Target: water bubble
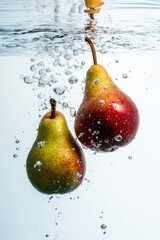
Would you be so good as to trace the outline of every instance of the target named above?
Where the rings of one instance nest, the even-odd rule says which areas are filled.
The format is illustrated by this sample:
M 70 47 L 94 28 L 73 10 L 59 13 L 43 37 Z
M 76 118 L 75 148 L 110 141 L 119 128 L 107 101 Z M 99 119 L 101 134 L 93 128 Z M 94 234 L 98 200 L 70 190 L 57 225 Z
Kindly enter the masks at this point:
M 82 176 L 83 175 L 78 172 L 76 174 L 77 179 L 78 178 L 81 178 Z
M 83 132 L 79 134 L 78 137 L 79 138 L 81 138 L 84 134 L 84 132 Z
M 122 76 L 123 78 L 127 78 L 129 76 L 125 73 L 123 73 Z
M 72 59 L 72 55 L 70 54 L 65 54 L 64 57 L 66 60 L 71 60 Z
M 16 158 L 19 156 L 17 154 L 13 154 L 13 157 Z
M 73 107 L 70 108 L 70 113 L 71 117 L 75 117 L 76 115 L 76 109 Z
M 34 79 L 31 77 L 27 76 L 23 78 L 24 82 L 28 84 L 30 84 L 34 83 Z
M 42 68 L 44 69 L 40 69 L 39 71 L 39 75 L 44 75 L 46 73 L 46 69 Z
M 105 104 L 105 101 L 104 100 L 100 100 L 99 103 L 99 104 L 102 108 Z
M 40 99 L 42 99 L 46 96 L 44 94 L 40 93 L 39 92 L 38 97 Z
M 42 166 L 42 162 L 41 161 L 37 161 L 34 165 L 34 168 L 37 168 L 38 166 L 38 168 Z
M 53 91 L 58 95 L 60 95 L 64 94 L 65 90 L 63 86 L 58 86 L 54 88 L 53 87 Z
M 96 85 L 100 83 L 100 79 L 97 78 L 93 80 L 93 83 Z
M 46 68 L 46 72 L 51 72 L 51 68 Z
M 45 145 L 45 140 L 43 141 L 41 141 L 37 143 L 37 147 L 40 148 L 44 147 Z
M 50 82 L 50 79 L 45 75 L 44 75 L 40 77 L 39 80 L 38 86 L 41 87 L 45 86 L 46 85 Z
M 122 140 L 122 136 L 120 134 L 118 135 L 117 135 L 114 137 L 115 141 L 120 142 Z
M 102 224 L 101 227 L 102 229 L 106 229 L 108 227 L 104 224 Z
M 77 77 L 73 76 L 71 76 L 68 80 L 68 81 L 70 84 L 74 84 L 78 82 L 78 81 Z
M 35 65 L 31 65 L 30 70 L 34 72 L 38 71 L 37 70 L 37 66 Z
M 56 76 L 53 74 L 51 74 L 50 77 L 52 83 L 54 83 L 58 82 Z
M 62 105 L 65 109 L 66 108 L 68 107 L 68 103 L 67 102 L 63 102 Z
M 71 75 L 73 73 L 69 70 L 66 70 L 65 73 L 65 75 Z
M 45 65 L 43 61 L 41 61 L 37 63 L 37 66 L 44 66 Z

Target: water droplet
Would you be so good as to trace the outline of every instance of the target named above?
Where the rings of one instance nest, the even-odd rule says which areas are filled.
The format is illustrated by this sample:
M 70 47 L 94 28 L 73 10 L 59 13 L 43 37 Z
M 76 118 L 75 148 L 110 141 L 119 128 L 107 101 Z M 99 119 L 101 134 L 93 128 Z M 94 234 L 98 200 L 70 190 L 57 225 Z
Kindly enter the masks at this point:
M 44 147 L 45 145 L 45 140 L 43 141 L 41 141 L 37 143 L 37 147 L 40 148 Z
M 99 103 L 99 104 L 102 108 L 105 104 L 105 101 L 104 100 L 100 100 Z
M 102 224 L 101 227 L 102 229 L 106 229 L 108 227 L 104 224 Z
M 68 81 L 70 84 L 74 84 L 78 82 L 78 81 L 77 77 L 73 76 L 71 76 L 68 80 Z
M 64 94 L 65 90 L 63 86 L 58 86 L 54 88 L 53 87 L 53 91 L 58 95 L 60 95 Z
M 75 117 L 76 116 L 76 112 L 75 108 L 71 107 L 70 109 L 70 113 L 71 117 Z
M 37 161 L 34 165 L 34 168 L 37 168 L 38 166 L 38 168 L 42 166 L 42 162 L 41 161 Z
M 16 158 L 19 156 L 16 154 L 14 154 L 13 157 Z
M 93 80 L 93 83 L 96 85 L 100 83 L 100 79 L 97 78 Z
M 115 141 L 120 142 L 122 140 L 122 136 L 121 135 L 117 135 L 114 137 Z
M 84 132 L 83 132 L 79 134 L 78 137 L 79 138 L 81 138 L 84 134 Z
M 127 78 L 129 76 L 125 73 L 123 73 L 122 76 L 123 78 Z
M 78 172 L 76 174 L 77 179 L 78 178 L 81 178 L 82 176 L 83 175 Z

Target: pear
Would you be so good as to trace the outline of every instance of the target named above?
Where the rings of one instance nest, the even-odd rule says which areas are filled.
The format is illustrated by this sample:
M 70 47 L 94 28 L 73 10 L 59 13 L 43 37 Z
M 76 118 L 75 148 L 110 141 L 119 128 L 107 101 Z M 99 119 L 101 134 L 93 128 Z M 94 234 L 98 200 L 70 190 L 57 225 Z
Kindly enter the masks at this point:
M 99 152 L 108 152 L 113 151 L 119 148 L 128 144 L 134 139 L 138 129 L 139 123 L 139 115 L 138 110 L 135 104 L 132 99 L 121 90 L 116 85 L 111 78 L 105 68 L 101 65 L 97 64 L 97 60 L 96 53 L 94 46 L 91 40 L 87 36 L 85 39 L 90 45 L 92 51 L 94 64 L 88 69 L 86 77 L 86 82 L 84 96 L 83 100 L 77 112 L 74 126 L 76 135 L 81 143 L 92 150 Z
M 46 113 L 42 119 L 39 126 L 38 131 L 37 137 L 28 155 L 27 160 L 27 165 L 26 165 L 28 177 L 33 186 L 38 190 L 43 193 L 50 194 L 63 194 L 72 191 L 78 187 L 81 183 L 83 179 L 85 172 L 85 160 L 83 152 L 78 144 L 73 137 L 67 125 L 66 119 L 62 113 L 55 110 L 56 106 L 56 102 L 53 98 L 50 101 L 52 108 L 51 112 Z

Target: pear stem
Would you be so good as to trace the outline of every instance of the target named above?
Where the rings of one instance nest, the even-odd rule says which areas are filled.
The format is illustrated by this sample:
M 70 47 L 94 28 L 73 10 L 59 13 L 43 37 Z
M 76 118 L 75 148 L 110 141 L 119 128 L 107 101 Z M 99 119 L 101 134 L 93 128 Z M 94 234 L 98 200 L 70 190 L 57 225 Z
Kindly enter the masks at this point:
M 50 99 L 51 109 L 51 114 L 50 119 L 53 119 L 55 117 L 56 105 L 56 100 L 52 98 Z
M 97 65 L 97 60 L 96 51 L 93 43 L 90 38 L 86 37 L 85 36 L 85 41 L 87 41 L 88 42 L 90 46 L 92 51 L 93 61 L 94 65 Z

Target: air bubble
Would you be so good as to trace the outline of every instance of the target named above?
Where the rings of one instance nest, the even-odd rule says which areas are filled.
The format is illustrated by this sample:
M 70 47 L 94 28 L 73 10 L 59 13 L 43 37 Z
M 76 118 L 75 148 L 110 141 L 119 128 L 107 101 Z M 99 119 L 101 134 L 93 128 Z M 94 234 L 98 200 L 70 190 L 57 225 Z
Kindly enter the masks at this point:
M 123 73 L 122 76 L 123 78 L 127 78 L 129 76 L 125 73 Z
M 62 105 L 65 109 L 66 108 L 68 107 L 68 103 L 67 102 L 63 102 Z
M 50 82 L 50 79 L 45 75 L 44 75 L 40 77 L 39 80 L 38 86 L 39 85 L 41 87 L 45 86 L 46 85 Z
M 104 224 L 102 224 L 101 227 L 102 229 L 106 229 L 108 227 Z
M 70 109 L 70 113 L 71 117 L 75 117 L 76 116 L 76 112 L 75 108 L 71 107 Z
M 14 142 L 18 144 L 19 143 L 21 142 L 19 141 L 18 139 Z
M 84 134 L 84 132 L 83 132 L 79 134 L 78 137 L 79 138 L 81 138 Z
M 117 59 L 115 59 L 115 62 L 118 63 L 120 61 Z
M 93 83 L 96 85 L 100 83 L 100 79 L 97 78 L 93 80 Z
M 69 83 L 72 84 L 76 84 L 78 81 L 77 77 L 73 76 L 71 76 L 68 80 Z
M 14 154 L 13 157 L 16 158 L 19 156 L 16 154 Z
M 31 71 L 36 72 L 37 70 L 37 66 L 36 65 L 32 65 L 30 68 Z
M 41 93 L 39 93 L 38 96 L 39 99 L 43 99 L 45 95 Z
M 32 84 L 34 81 L 35 80 L 31 77 L 27 76 L 23 78 L 24 82 L 28 84 Z
M 41 62 L 37 63 L 37 66 L 44 66 L 45 65 L 43 61 L 39 61 Z
M 38 168 L 42 166 L 42 162 L 41 161 L 37 161 L 34 165 L 34 168 L 37 168 L 38 166 Z
M 54 88 L 53 87 L 53 91 L 58 95 L 60 95 L 64 94 L 65 90 L 62 86 L 58 86 Z
M 44 147 L 45 145 L 45 141 L 41 141 L 37 143 L 37 147 L 40 148 Z
M 100 100 L 99 103 L 99 104 L 102 108 L 105 104 L 105 101 L 104 100 Z
M 77 179 L 78 178 L 81 178 L 82 176 L 83 175 L 78 172 L 76 174 Z
M 132 156 L 128 156 L 128 159 L 131 160 L 132 160 Z
M 64 57 L 66 60 L 71 60 L 72 59 L 72 55 L 70 54 L 65 54 Z
M 118 142 L 120 142 L 122 140 L 122 136 L 121 135 L 117 135 L 113 138 Z

